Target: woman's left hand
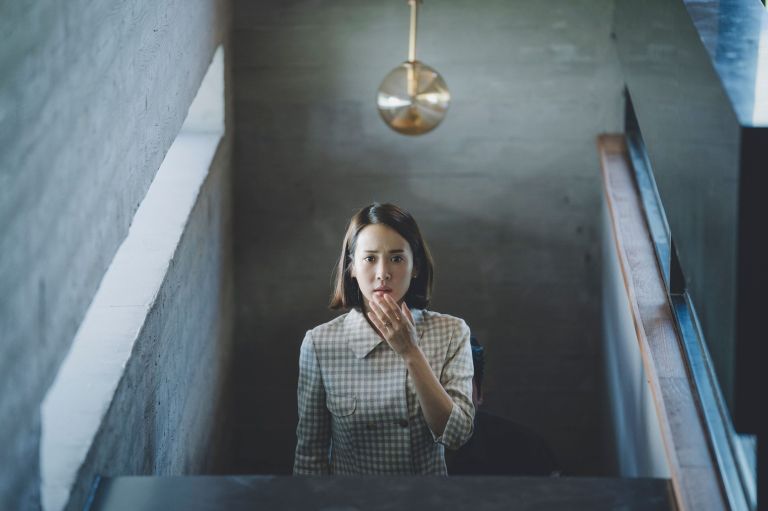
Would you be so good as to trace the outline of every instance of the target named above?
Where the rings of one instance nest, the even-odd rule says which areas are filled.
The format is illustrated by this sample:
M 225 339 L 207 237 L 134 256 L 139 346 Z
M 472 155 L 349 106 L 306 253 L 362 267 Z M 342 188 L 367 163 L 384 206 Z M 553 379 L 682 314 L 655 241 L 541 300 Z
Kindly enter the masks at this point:
M 399 307 L 391 296 L 387 294 L 381 297 L 377 297 L 369 301 L 372 310 L 366 314 L 395 352 L 404 357 L 418 347 L 416 343 L 417 334 L 413 317 L 405 301 Z

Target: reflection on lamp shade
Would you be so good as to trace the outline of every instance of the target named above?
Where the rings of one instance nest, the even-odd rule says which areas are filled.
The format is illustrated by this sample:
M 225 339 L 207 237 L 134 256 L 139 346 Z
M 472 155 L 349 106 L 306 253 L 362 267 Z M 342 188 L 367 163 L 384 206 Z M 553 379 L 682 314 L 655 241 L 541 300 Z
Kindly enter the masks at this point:
M 442 121 L 446 114 L 450 99 L 450 94 L 443 78 L 432 68 L 418 61 L 407 61 L 390 72 L 384 79 L 378 90 L 377 103 L 379 112 L 382 118 L 393 130 L 406 135 L 418 135 L 431 131 Z

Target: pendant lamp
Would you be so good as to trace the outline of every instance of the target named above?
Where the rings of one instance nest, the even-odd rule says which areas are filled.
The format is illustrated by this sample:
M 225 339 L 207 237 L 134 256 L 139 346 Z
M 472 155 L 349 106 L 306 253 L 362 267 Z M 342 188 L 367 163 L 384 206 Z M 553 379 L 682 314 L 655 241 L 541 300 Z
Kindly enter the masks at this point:
M 377 99 L 378 110 L 385 123 L 396 132 L 406 135 L 420 135 L 432 130 L 444 119 L 450 100 L 450 94 L 443 78 L 437 71 L 416 59 L 416 37 L 418 9 L 421 0 L 408 0 L 411 9 L 408 60 L 391 71 L 383 80 L 378 90 Z

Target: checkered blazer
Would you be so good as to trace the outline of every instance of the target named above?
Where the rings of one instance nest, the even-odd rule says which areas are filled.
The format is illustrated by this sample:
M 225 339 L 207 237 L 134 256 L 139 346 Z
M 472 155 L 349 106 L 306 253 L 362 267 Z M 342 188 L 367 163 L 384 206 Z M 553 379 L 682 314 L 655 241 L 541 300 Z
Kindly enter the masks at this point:
M 460 318 L 425 310 L 412 310 L 419 343 L 430 365 L 453 402 L 453 408 L 442 436 L 434 435 L 425 421 L 413 383 L 407 373 L 404 361 L 373 329 L 359 310 L 353 310 L 307 332 L 301 346 L 299 366 L 297 442 L 293 474 L 335 474 L 352 475 L 375 474 L 447 474 L 443 448 L 457 449 L 468 440 L 472 432 L 474 409 L 471 397 L 473 370 L 468 326 Z

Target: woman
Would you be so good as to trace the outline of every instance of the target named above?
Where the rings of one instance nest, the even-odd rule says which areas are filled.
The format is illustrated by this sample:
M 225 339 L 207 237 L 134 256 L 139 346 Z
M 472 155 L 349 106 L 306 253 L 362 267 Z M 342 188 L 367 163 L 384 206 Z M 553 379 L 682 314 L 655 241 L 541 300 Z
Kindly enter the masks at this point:
M 468 327 L 462 319 L 426 310 L 431 294 L 433 267 L 429 251 L 412 216 L 395 205 L 374 203 L 358 211 L 351 219 L 344 241 L 336 275 L 335 291 L 330 304 L 332 309 L 351 309 L 344 314 L 307 332 L 301 347 L 298 392 L 298 421 L 294 474 L 446 474 L 444 448 L 457 449 L 471 436 L 474 413 L 471 397 L 473 369 Z

